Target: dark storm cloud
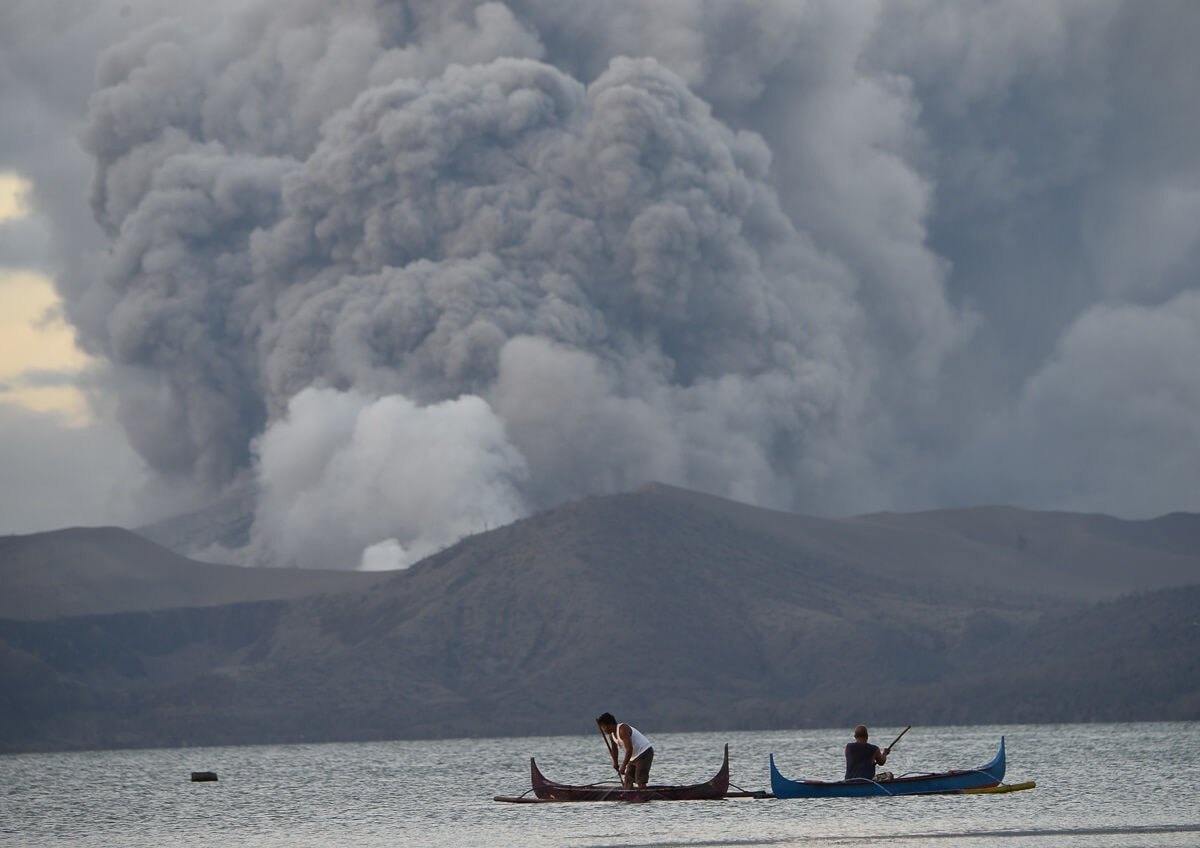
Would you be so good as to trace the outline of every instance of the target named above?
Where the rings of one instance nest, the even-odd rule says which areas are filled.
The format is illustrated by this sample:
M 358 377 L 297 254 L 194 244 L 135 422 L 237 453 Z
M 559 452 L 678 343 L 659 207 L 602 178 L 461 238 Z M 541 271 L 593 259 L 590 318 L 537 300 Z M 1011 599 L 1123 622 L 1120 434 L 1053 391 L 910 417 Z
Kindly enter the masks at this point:
M 176 21 L 151 9 L 135 24 L 94 7 L 104 51 L 82 138 L 94 162 L 91 209 L 108 245 L 103 261 L 81 251 L 59 281 L 85 346 L 112 362 L 110 383 L 134 447 L 161 472 L 217 488 L 252 474 L 262 490 L 254 554 L 265 561 L 335 564 L 404 562 L 461 534 L 573 496 L 661 479 L 768 505 L 828 513 L 999 500 L 1140 514 L 1197 505 L 1188 462 L 1162 465 L 1161 487 L 1120 485 L 1145 450 L 1184 453 L 1197 400 L 1185 373 L 1164 365 L 1186 355 L 1197 266 L 1197 127 L 1187 58 L 1198 15 L 1190 4 L 1161 4 L 1152 16 L 1124 3 L 711 3 L 263 3 L 232 10 L 176 8 Z M 75 170 L 56 180 L 12 132 L 3 149 L 20 151 L 58 237 L 100 242 L 64 200 Z M 55 90 L 19 73 L 9 101 L 27 114 L 81 100 L 77 68 L 100 51 L 93 46 Z M 1127 418 L 1097 414 L 1110 396 L 1141 398 Z M 7 14 L 44 24 L 51 14 L 21 3 Z M 424 512 L 412 493 L 424 489 L 440 509 Z M 1153 385 L 1179 401 L 1154 403 Z M 1068 434 L 1074 415 L 1089 427 Z

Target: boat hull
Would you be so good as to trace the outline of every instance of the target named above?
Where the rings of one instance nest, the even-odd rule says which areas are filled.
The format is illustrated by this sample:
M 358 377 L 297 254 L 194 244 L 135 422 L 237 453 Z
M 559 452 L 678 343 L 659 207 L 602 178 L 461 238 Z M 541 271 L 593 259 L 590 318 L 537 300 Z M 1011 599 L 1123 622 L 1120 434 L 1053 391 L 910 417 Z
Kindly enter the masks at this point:
M 838 781 L 792 780 L 785 777 L 778 771 L 772 754 L 770 758 L 770 768 L 772 792 L 778 798 L 876 797 L 898 795 L 961 793 L 965 790 L 997 786 L 1003 780 L 1006 766 L 1005 744 L 1002 736 L 998 754 L 990 763 L 975 769 L 965 769 L 929 774 L 903 775 L 883 782 L 864 779 Z
M 714 777 L 703 783 L 683 786 L 651 785 L 644 788 L 626 789 L 619 787 L 601 785 L 585 786 L 564 785 L 549 780 L 542 775 L 533 757 L 530 762 L 533 793 L 537 799 L 545 801 L 615 801 L 638 802 L 664 800 L 708 800 L 724 798 L 728 790 L 729 778 L 728 745 L 725 745 L 722 765 Z

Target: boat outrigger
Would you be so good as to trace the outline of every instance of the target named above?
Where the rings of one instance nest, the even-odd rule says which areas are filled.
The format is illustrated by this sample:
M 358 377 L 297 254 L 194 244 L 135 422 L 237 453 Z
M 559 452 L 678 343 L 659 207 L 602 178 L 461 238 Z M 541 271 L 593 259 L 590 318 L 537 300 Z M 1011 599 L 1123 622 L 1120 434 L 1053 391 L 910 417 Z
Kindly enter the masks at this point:
M 1005 743 L 1002 736 L 999 751 L 991 762 L 974 769 L 961 769 L 935 773 L 907 773 L 885 780 L 872 780 L 864 778 L 837 781 L 793 780 L 786 778 L 778 771 L 772 754 L 770 758 L 770 772 L 772 792 L 776 798 L 807 798 L 870 797 L 918 794 L 955 794 L 999 786 L 1003 779 L 1006 767 Z
M 525 795 L 517 797 L 495 796 L 496 801 L 523 803 L 558 801 L 616 801 L 639 802 L 655 800 L 708 800 L 725 798 L 729 787 L 729 762 L 728 745 L 725 745 L 722 765 L 714 777 L 703 783 L 688 785 L 649 785 L 643 788 L 628 789 L 610 784 L 597 784 L 580 786 L 559 784 L 545 778 L 537 766 L 534 757 L 530 759 L 533 799 Z

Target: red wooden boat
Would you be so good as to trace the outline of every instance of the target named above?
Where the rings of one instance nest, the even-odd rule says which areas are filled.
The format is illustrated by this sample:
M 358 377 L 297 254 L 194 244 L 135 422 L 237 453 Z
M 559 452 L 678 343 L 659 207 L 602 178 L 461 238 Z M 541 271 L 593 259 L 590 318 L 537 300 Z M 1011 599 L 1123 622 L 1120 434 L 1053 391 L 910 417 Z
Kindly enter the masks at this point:
M 725 798 L 729 785 L 729 770 L 728 745 L 725 745 L 722 765 L 716 775 L 706 782 L 692 785 L 649 785 L 644 788 L 626 789 L 618 786 L 606 785 L 575 786 L 556 783 L 545 778 L 538 768 L 534 759 L 530 761 L 532 785 L 532 791 L 539 801 L 618 801 L 637 802 L 657 800 L 700 800 Z

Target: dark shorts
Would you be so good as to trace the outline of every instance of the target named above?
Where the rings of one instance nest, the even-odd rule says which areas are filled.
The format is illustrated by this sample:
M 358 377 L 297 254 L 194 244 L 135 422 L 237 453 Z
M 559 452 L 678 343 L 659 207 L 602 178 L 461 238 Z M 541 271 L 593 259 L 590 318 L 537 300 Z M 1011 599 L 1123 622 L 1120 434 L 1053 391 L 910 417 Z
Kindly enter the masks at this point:
M 648 780 L 653 758 L 653 747 L 649 748 L 639 756 L 628 764 L 626 772 L 626 778 L 629 783 L 642 785 L 646 784 Z

